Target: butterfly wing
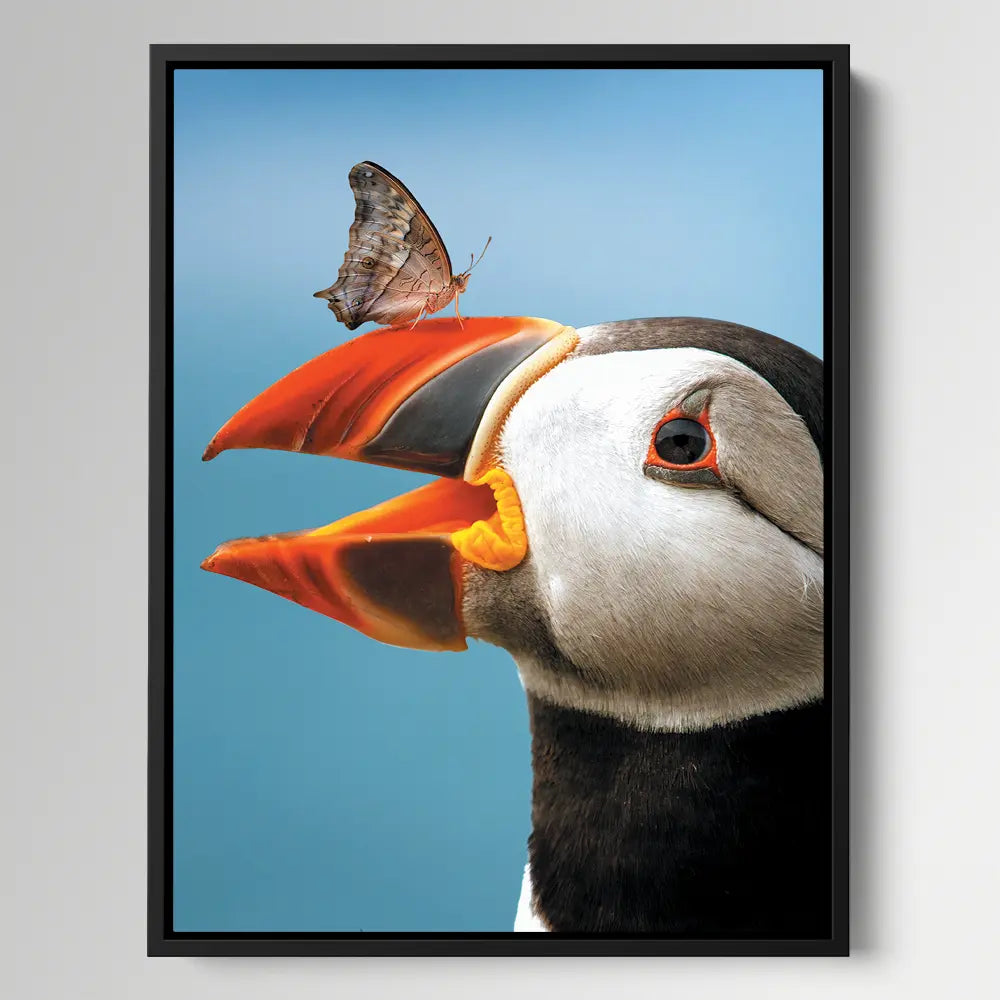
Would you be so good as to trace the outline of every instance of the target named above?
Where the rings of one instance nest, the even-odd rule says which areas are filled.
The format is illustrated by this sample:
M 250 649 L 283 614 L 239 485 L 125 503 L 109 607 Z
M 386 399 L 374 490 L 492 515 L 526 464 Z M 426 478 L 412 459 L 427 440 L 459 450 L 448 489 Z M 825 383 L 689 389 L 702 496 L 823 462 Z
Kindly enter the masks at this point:
M 354 166 L 349 173 L 349 181 L 356 200 L 355 218 L 349 232 L 349 246 L 335 284 L 315 295 L 327 299 L 337 318 L 352 330 L 368 321 L 391 324 L 414 319 L 420 314 L 429 295 L 440 292 L 451 283 L 452 273 L 448 252 L 433 223 L 405 185 L 382 167 L 367 160 Z

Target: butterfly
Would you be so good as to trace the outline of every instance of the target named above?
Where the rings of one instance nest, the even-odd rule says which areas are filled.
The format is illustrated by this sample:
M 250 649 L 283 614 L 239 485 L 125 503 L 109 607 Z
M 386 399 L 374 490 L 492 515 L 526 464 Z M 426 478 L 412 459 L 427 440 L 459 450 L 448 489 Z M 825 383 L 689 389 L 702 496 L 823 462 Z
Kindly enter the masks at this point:
M 370 320 L 383 325 L 399 325 L 439 311 L 454 299 L 459 322 L 458 296 L 465 292 L 471 271 L 478 261 L 470 259 L 470 269 L 457 275 L 453 274 L 449 254 L 434 224 L 413 195 L 400 180 L 374 162 L 364 161 L 351 168 L 348 179 L 356 200 L 355 218 L 349 232 L 349 246 L 334 285 L 313 294 L 328 301 L 328 306 L 350 331 Z

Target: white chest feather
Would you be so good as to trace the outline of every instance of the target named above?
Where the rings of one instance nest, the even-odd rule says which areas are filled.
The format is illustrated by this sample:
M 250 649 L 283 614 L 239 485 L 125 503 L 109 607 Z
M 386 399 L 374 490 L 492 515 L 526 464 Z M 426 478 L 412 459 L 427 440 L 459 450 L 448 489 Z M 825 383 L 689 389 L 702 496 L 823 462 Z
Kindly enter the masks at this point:
M 533 889 L 530 868 L 530 864 L 525 864 L 520 897 L 518 903 L 513 930 L 517 932 L 549 932 L 534 910 L 532 901 Z

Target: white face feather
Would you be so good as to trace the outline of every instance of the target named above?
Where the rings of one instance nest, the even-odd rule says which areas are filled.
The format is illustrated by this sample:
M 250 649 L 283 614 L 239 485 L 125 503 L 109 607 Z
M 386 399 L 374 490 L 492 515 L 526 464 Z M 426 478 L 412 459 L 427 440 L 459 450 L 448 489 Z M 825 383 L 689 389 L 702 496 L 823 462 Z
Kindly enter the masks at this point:
M 649 728 L 692 729 L 798 704 L 822 696 L 823 681 L 822 469 L 806 427 L 771 386 L 745 366 L 728 357 L 699 349 L 675 348 L 569 358 L 530 387 L 509 414 L 500 439 L 501 462 L 513 478 L 524 510 L 529 547 L 528 568 L 555 644 L 576 670 L 553 669 L 528 649 L 515 651 L 526 689 L 560 703 L 600 711 Z M 716 487 L 682 486 L 643 473 L 653 431 L 666 413 L 701 388 L 709 391 L 709 412 L 723 483 Z

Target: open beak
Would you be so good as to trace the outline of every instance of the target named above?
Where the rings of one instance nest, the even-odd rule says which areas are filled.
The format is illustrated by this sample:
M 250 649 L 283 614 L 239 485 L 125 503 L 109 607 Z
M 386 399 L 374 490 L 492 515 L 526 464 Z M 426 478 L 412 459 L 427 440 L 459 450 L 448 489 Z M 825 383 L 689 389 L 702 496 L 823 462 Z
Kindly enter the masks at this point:
M 501 317 L 427 320 L 414 326 L 376 330 L 328 351 L 282 378 L 238 411 L 217 433 L 202 455 L 206 461 L 231 448 L 268 448 L 324 455 L 431 473 L 444 477 L 406 494 L 318 529 L 225 542 L 201 564 L 204 569 L 255 584 L 346 624 L 380 641 L 419 649 L 464 649 L 466 636 L 461 617 L 462 591 L 467 563 L 502 572 L 518 564 L 528 551 L 525 525 L 514 483 L 498 461 L 496 443 L 503 421 L 522 393 L 577 346 L 576 331 L 545 319 Z

